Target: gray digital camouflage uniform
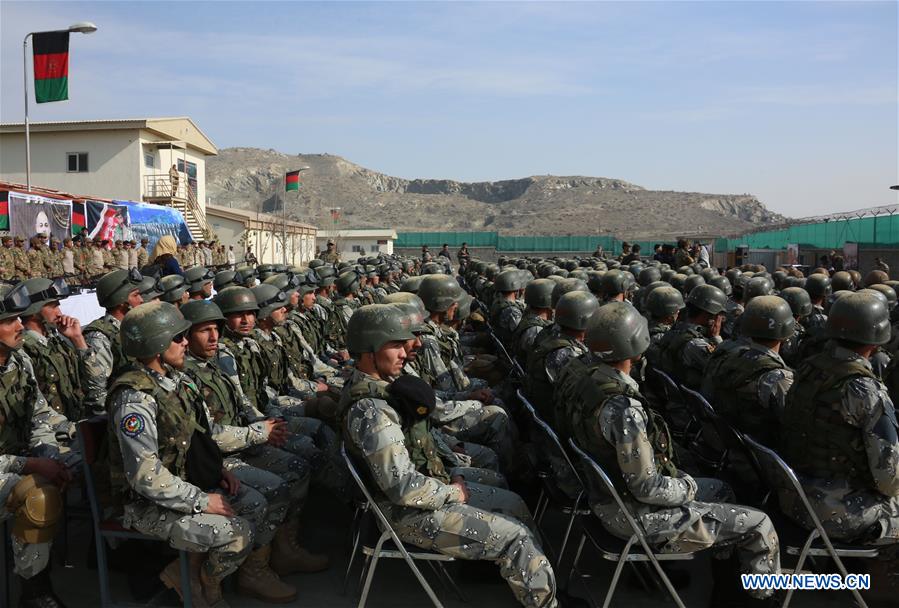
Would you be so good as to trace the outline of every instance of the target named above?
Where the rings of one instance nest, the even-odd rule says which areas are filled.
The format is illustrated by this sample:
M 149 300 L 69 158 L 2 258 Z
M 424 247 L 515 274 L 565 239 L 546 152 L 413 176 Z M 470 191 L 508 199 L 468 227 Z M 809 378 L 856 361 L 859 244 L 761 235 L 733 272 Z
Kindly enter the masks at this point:
M 384 399 L 361 398 L 350 405 L 347 411 L 345 432 L 352 449 L 364 462 L 367 474 L 376 485 L 379 503 L 403 542 L 463 559 L 489 560 L 497 563 L 503 576 L 521 605 L 550 608 L 556 606 L 554 575 L 550 564 L 527 524 L 500 512 L 519 512 L 522 508 L 516 495 L 498 489 L 466 482 L 471 494 L 468 504 L 462 504 L 458 488 L 417 471 L 404 444 L 404 438 L 398 415 Z M 357 371 L 348 383 L 348 387 L 363 378 L 377 381 Z
M 115 362 L 115 356 L 113 352 L 113 346 L 108 337 L 100 331 L 91 330 L 90 325 L 84 328 L 83 334 L 88 347 L 88 353 L 84 359 L 82 365 L 83 372 L 84 408 L 85 413 L 101 414 L 105 412 L 107 389 L 110 377 L 113 373 Z M 121 322 L 111 315 L 107 314 L 100 320 L 109 322 L 113 328 L 120 329 Z

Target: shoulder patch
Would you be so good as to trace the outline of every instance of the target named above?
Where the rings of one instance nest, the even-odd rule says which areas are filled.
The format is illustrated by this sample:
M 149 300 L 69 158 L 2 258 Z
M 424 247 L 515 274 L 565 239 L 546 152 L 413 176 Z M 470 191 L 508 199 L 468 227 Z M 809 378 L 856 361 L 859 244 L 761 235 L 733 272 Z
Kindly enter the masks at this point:
M 142 434 L 146 427 L 146 422 L 143 416 L 137 413 L 130 413 L 122 419 L 120 427 L 123 434 L 131 438 L 136 438 Z

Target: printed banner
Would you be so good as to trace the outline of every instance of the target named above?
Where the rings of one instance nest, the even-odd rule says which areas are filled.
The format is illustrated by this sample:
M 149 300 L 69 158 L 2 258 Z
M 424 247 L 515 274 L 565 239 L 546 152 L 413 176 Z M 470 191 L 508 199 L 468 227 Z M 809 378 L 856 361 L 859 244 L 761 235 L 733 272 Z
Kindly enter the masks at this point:
M 127 206 L 133 238 L 139 241 L 144 238 L 149 239 L 149 251 L 160 237 L 167 234 L 174 236 L 180 245 L 194 242 L 181 212 L 169 207 L 125 201 L 114 201 L 116 206 L 120 205 Z
M 10 234 L 23 237 L 26 241 L 37 234 L 44 234 L 50 237 L 55 237 L 61 241 L 71 235 L 71 223 L 72 201 L 46 198 L 38 195 L 15 192 L 8 192 L 8 217 Z

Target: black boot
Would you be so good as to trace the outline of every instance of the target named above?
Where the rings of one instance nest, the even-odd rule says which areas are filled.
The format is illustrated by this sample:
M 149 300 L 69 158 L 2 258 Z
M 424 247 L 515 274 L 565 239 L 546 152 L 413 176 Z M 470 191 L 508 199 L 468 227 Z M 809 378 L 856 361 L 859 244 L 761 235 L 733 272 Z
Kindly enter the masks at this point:
M 766 599 L 757 599 L 748 594 L 742 587 L 738 562 L 734 555 L 727 559 L 721 560 L 713 558 L 710 560 L 713 580 L 713 585 L 710 599 L 708 604 L 709 608 L 773 608 L 780 605 L 780 593 Z
M 49 574 L 49 566 L 30 579 L 26 579 L 19 577 L 22 589 L 22 593 L 19 602 L 19 608 L 66 608 L 62 601 L 58 598 L 53 590 Z

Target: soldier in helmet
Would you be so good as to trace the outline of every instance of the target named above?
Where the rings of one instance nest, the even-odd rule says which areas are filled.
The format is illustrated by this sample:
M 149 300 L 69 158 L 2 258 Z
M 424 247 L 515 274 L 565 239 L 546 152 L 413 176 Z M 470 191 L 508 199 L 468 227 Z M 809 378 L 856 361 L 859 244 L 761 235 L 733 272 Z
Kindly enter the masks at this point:
M 203 266 L 197 266 L 184 272 L 184 278 L 188 286 L 189 300 L 207 299 L 212 297 L 213 282 L 216 275 L 209 269 Z
M 12 281 L 15 275 L 15 262 L 13 252 L 13 239 L 10 235 L 5 235 L 0 238 L 0 282 L 8 282 Z
M 687 297 L 685 313 L 665 336 L 658 343 L 660 369 L 679 382 L 694 390 L 699 390 L 706 364 L 717 346 L 721 341 L 720 335 L 727 298 L 721 290 L 711 285 L 701 285 L 694 288 Z
M 646 352 L 646 359 L 649 364 L 656 368 L 660 367 L 659 352 L 659 345 L 664 337 L 676 323 L 681 312 L 685 307 L 684 299 L 680 291 L 670 286 L 662 284 L 651 291 L 644 301 L 645 312 L 649 320 L 648 330 L 650 335 L 650 345 Z
M 796 321 L 793 335 L 781 344 L 780 354 L 789 367 L 796 368 L 802 360 L 800 353 L 801 346 L 807 336 L 807 331 L 804 324 L 805 318 L 813 312 L 811 300 L 807 291 L 800 287 L 787 287 L 781 291 L 780 295 L 787 302 Z
M 162 277 L 158 280 L 157 285 L 161 291 L 160 300 L 170 303 L 178 307 L 190 300 L 188 291 L 189 285 L 185 280 L 184 276 L 175 274 Z
M 349 270 L 340 274 L 335 281 L 338 297 L 333 299 L 328 321 L 328 333 L 334 337 L 338 350 L 342 350 L 345 345 L 347 324 L 352 313 L 358 307 L 360 302 L 357 298 L 360 288 L 360 275 L 354 270 Z
M 896 545 L 899 541 L 899 444 L 896 417 L 893 402 L 884 384 L 875 376 L 868 358 L 890 339 L 889 313 L 882 300 L 867 291 L 840 296 L 831 306 L 826 327 L 828 341 L 823 349 L 805 360 L 796 371 L 794 384 L 787 397 L 781 436 L 781 454 L 796 472 L 813 508 L 828 534 L 835 540 Z M 779 501 L 783 511 L 808 528 L 813 527 L 796 495 L 791 492 L 780 492 Z
M 128 358 L 122 351 L 119 331 L 122 319 L 129 310 L 143 303 L 140 293 L 140 288 L 143 277 L 135 270 L 116 270 L 105 275 L 99 280 L 96 293 L 99 305 L 106 310 L 106 314 L 84 328 L 83 334 L 88 346 L 89 352 L 83 363 L 84 414 L 101 414 L 105 412 L 107 385 L 130 365 Z
M 148 253 L 149 239 L 145 237 L 141 238 L 139 247 L 135 248 L 137 255 L 137 268 L 140 269 L 144 268 L 149 262 L 149 251 Z
M 31 277 L 31 273 L 30 262 L 26 251 L 24 247 L 24 239 L 18 235 L 14 235 L 14 242 L 13 254 L 14 266 L 14 271 L 13 280 L 23 280 Z
M 804 288 L 808 292 L 812 306 L 812 311 L 804 320 L 803 325 L 810 335 L 812 335 L 823 332 L 825 328 L 827 320 L 827 316 L 824 310 L 825 302 L 832 292 L 832 283 L 830 278 L 823 274 L 813 274 L 808 277 Z
M 552 324 L 553 319 L 552 294 L 555 287 L 555 282 L 548 279 L 536 279 L 528 283 L 525 289 L 524 301 L 527 307 L 523 316 L 512 335 L 511 345 L 514 353 L 519 362 L 525 362 L 537 336 L 542 329 Z
M 34 235 L 29 242 L 30 247 L 27 252 L 28 266 L 28 271 L 27 278 L 36 277 L 45 277 L 49 275 L 49 271 L 45 264 L 46 257 L 44 247 L 44 235 Z
M 326 263 L 335 264 L 340 261 L 340 255 L 336 250 L 336 246 L 333 240 L 329 239 L 326 244 L 326 250 L 319 253 L 318 258 L 326 262 Z
M 569 360 L 584 354 L 587 350 L 583 340 L 589 318 L 599 309 L 599 302 L 592 294 L 582 291 L 573 291 L 560 296 L 554 310 L 554 323 L 542 331 L 535 342 L 533 350 L 529 353 L 524 387 L 527 397 L 543 419 L 553 425 L 555 417 L 553 402 L 554 387 L 561 371 Z
M 525 289 L 527 281 L 530 277 L 527 273 L 517 269 L 508 269 L 499 273 L 494 282 L 494 293 L 496 298 L 491 306 L 490 313 L 490 323 L 500 340 L 507 344 L 511 342 L 512 335 L 522 318 L 523 314 L 524 304 L 519 298 L 521 292 Z
M 346 413 L 343 431 L 348 449 L 401 539 L 417 546 L 463 559 L 484 559 L 496 562 L 517 599 L 525 606 L 557 607 L 553 572 L 535 537 L 525 524 L 507 515 L 497 515 L 493 511 L 504 510 L 497 502 L 495 489 L 470 482 L 461 477 L 453 477 L 440 459 L 427 426 L 428 414 L 434 403 L 434 395 L 410 376 L 394 381 L 401 373 L 406 357 L 405 345 L 415 337 L 404 322 L 404 312 L 395 305 L 369 305 L 356 311 L 350 321 L 348 347 L 356 362 L 356 369 L 344 388 L 342 400 Z
M 13 572 L 19 580 L 22 590 L 20 605 L 25 608 L 56 608 L 64 606 L 53 590 L 49 575 L 49 557 L 57 523 L 63 514 L 62 491 L 73 478 L 72 472 L 61 455 L 57 437 L 65 429 L 71 432 L 71 424 L 63 415 L 50 408 L 37 383 L 30 358 L 22 351 L 24 329 L 18 317 L 31 305 L 27 290 L 22 286 L 0 285 L 0 375 L 3 385 L 0 395 L 0 417 L 3 421 L 0 436 L 0 503 L 6 506 L 0 510 L 0 520 L 13 519 L 12 536 Z
M 724 341 L 712 354 L 706 367 L 701 391 L 718 413 L 739 430 L 752 436 L 766 445 L 775 445 L 779 424 L 787 393 L 793 381 L 793 374 L 779 354 L 783 343 L 793 335 L 796 321 L 788 303 L 780 296 L 756 296 L 747 304 L 740 323 L 741 339 Z
M 727 485 L 716 479 L 693 478 L 677 468 L 669 432 L 663 419 L 649 407 L 630 373 L 650 343 L 647 321 L 632 307 L 624 303 L 610 303 L 600 308 L 589 320 L 585 339 L 590 354 L 571 361 L 563 371 L 559 389 L 559 417 L 577 444 L 592 455 L 609 475 L 619 492 L 645 528 L 648 542 L 666 552 L 692 551 L 719 546 L 734 545 L 742 572 L 765 574 L 780 572 L 778 539 L 771 520 L 762 511 L 730 503 L 733 495 Z M 729 570 L 727 562 L 713 559 L 716 583 L 710 606 L 741 605 L 733 590 L 738 586 L 736 573 Z M 614 501 L 590 505 L 607 530 L 622 538 L 630 538 L 632 533 Z M 748 591 L 755 598 L 768 598 L 774 590 Z

